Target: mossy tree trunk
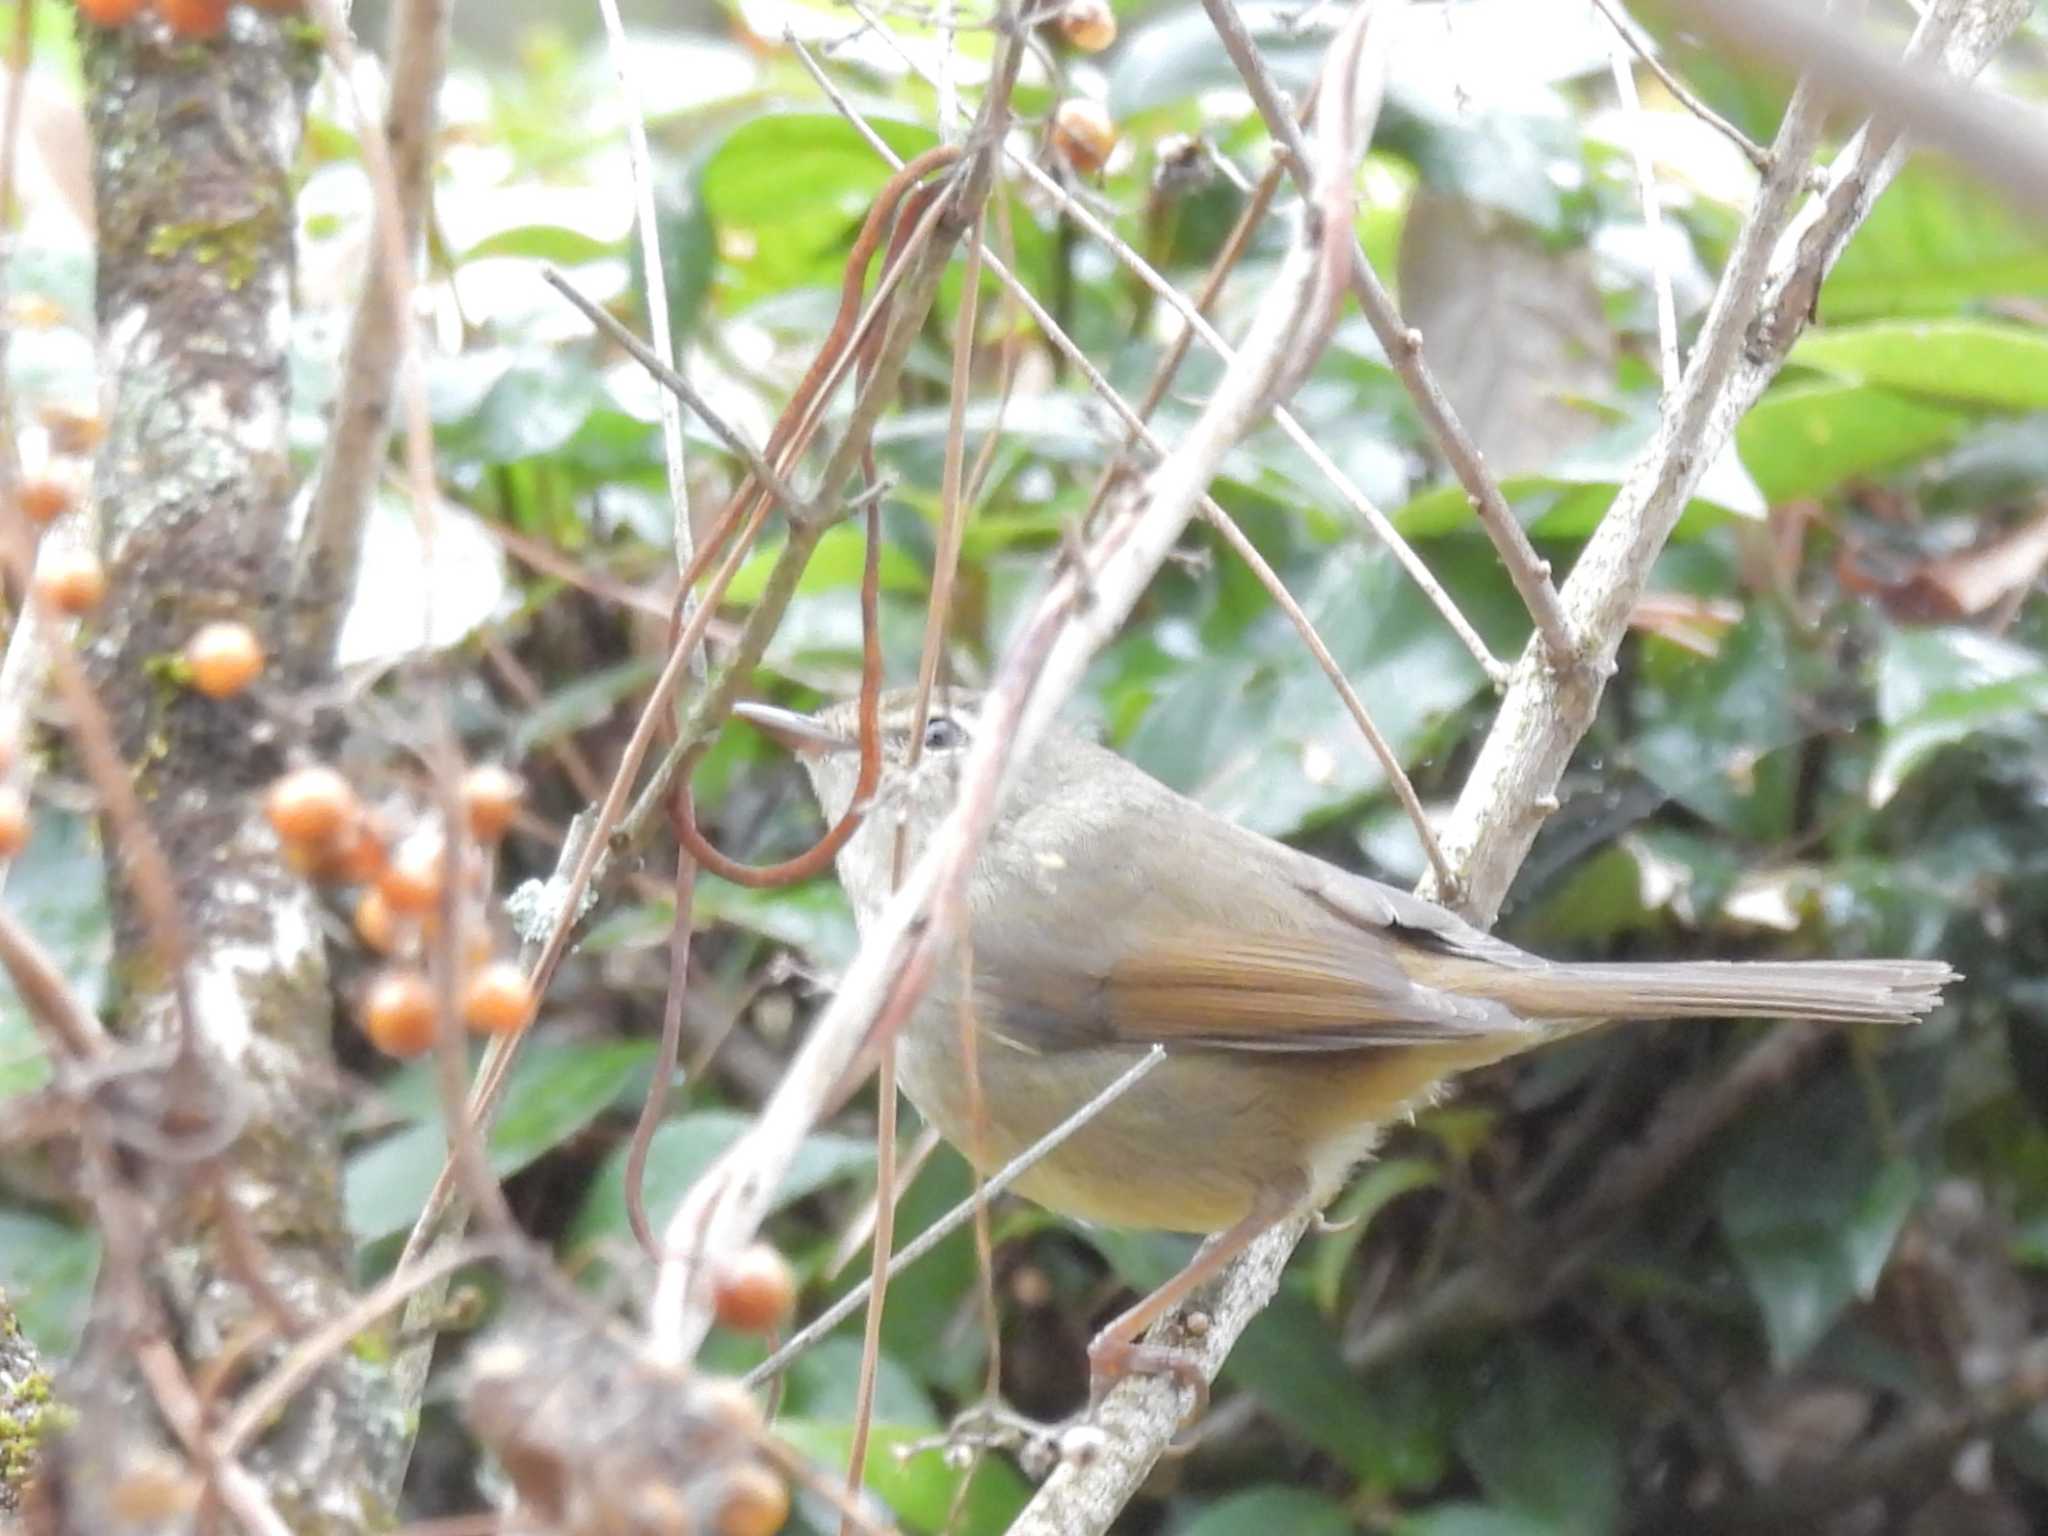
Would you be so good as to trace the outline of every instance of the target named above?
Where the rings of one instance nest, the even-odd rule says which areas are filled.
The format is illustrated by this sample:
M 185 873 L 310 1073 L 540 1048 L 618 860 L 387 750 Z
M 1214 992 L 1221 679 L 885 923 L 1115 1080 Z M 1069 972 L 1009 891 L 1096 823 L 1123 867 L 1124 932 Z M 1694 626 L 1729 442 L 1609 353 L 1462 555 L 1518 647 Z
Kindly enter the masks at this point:
M 304 706 L 325 681 L 326 657 L 309 655 L 299 637 L 331 631 L 330 616 L 288 611 L 294 472 L 287 452 L 288 362 L 293 310 L 294 172 L 320 43 L 308 23 L 237 7 L 221 40 L 174 41 L 154 17 L 86 39 L 85 60 L 100 238 L 97 301 L 107 432 L 94 485 L 110 588 L 91 651 L 93 675 L 150 826 L 173 870 L 183 927 L 183 967 L 168 966 L 123 870 L 132 860 L 116 825 L 105 826 L 116 900 L 120 1035 L 164 1046 L 163 1147 L 127 1150 L 122 1166 L 150 1230 L 110 1241 L 92 1322 L 67 1396 L 80 1418 L 52 1465 L 54 1505 L 66 1530 L 115 1529 L 108 1501 L 152 1463 L 190 1463 L 134 1364 L 138 1344 L 162 1340 L 191 1377 L 229 1395 L 273 1361 L 295 1329 L 323 1321 L 347 1300 L 352 1247 L 344 1222 L 331 997 L 319 906 L 282 864 L 260 812 L 261 789 L 316 729 Z M 294 1532 L 354 1532 L 388 1527 L 410 1437 L 387 1368 L 375 1351 L 347 1350 L 242 1459 Z M 268 677 L 248 695 L 216 702 L 179 685 L 169 661 L 199 625 L 225 617 L 251 624 L 272 656 Z M 175 1531 L 212 1515 L 201 1507 L 148 1524 Z

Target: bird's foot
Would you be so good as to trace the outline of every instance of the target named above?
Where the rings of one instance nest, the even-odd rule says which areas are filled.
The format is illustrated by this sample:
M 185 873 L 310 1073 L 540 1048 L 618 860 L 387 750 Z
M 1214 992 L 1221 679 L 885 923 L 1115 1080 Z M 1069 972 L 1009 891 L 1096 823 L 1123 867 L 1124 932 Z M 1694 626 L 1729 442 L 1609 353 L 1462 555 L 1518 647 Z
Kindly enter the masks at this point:
M 1186 1417 L 1188 1422 L 1201 1417 L 1209 1405 L 1210 1390 L 1208 1377 L 1195 1350 L 1177 1345 L 1134 1341 L 1106 1334 L 1096 1339 L 1089 1349 L 1091 1410 L 1123 1378 L 1132 1374 L 1169 1376 L 1192 1393 L 1194 1401 Z M 1183 1325 L 1191 1336 L 1198 1338 L 1207 1330 L 1208 1319 L 1205 1313 L 1195 1312 L 1184 1315 Z

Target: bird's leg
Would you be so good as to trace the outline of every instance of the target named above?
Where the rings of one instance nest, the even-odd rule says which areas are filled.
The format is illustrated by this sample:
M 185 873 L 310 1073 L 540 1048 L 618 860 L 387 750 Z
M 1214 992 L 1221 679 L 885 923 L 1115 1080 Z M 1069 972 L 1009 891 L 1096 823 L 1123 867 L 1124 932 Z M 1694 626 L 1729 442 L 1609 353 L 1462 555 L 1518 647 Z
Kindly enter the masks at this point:
M 1104 1327 L 1089 1346 L 1091 1401 L 1097 1401 L 1116 1380 L 1131 1373 L 1170 1374 L 1193 1391 L 1196 1400 L 1189 1417 L 1197 1417 L 1207 1408 L 1208 1380 L 1195 1356 L 1184 1348 L 1141 1341 L 1140 1336 L 1162 1318 L 1181 1306 L 1193 1293 L 1216 1276 L 1256 1238 L 1299 1205 L 1305 1194 L 1305 1180 L 1298 1179 L 1259 1190 L 1244 1218 L 1208 1238 L 1181 1271 Z

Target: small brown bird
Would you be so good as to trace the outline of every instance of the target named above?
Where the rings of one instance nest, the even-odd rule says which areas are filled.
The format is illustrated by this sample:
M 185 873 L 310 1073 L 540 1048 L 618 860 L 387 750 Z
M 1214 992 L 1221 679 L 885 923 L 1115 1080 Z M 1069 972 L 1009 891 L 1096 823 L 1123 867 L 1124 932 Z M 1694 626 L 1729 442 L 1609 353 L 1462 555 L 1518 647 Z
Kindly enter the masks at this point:
M 1226 822 L 1098 744 L 1056 728 L 1017 769 L 971 876 L 965 945 L 941 963 L 898 1043 L 898 1079 L 918 1109 L 984 1173 L 1000 1169 L 1158 1045 L 1167 1051 L 1159 1066 L 1016 1182 L 1018 1190 L 1053 1210 L 1091 1222 L 1209 1234 L 1184 1271 L 1104 1328 L 1089 1349 L 1096 1384 L 1131 1369 L 1184 1371 L 1186 1363 L 1137 1339 L 1274 1222 L 1327 1203 L 1388 1124 L 1433 1099 L 1449 1077 L 1608 1021 L 1692 1017 L 1774 1017 L 1832 1023 L 1906 1023 L 1927 1013 L 1955 973 L 1941 961 L 1553 963 L 1498 940 L 1439 907 Z M 909 690 L 884 695 L 879 709 L 885 774 L 862 827 L 837 856 L 840 877 L 863 929 L 878 919 L 891 894 L 899 828 L 907 870 L 950 809 L 981 701 L 956 692 L 934 701 L 916 766 L 908 766 L 916 700 Z M 814 718 L 755 704 L 738 712 L 798 753 L 828 820 L 852 804 L 858 771 L 856 704 L 847 701 Z M 983 1123 L 973 1122 L 964 1024 L 971 1024 Z

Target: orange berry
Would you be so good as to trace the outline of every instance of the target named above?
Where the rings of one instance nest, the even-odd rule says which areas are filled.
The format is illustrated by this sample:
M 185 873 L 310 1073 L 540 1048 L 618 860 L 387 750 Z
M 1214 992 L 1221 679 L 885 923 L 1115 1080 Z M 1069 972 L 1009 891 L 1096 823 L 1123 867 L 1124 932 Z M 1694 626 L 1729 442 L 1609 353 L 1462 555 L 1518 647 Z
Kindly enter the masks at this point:
M 0 785 L 0 858 L 10 859 L 19 854 L 28 841 L 31 825 L 27 801 L 21 790 L 12 785 Z
M 1092 175 L 1100 171 L 1115 148 L 1117 136 L 1113 121 L 1101 105 L 1083 98 L 1070 98 L 1061 103 L 1054 114 L 1050 141 L 1065 161 L 1079 174 Z
M 292 771 L 273 783 L 266 797 L 265 814 L 282 841 L 309 851 L 322 862 L 340 836 L 359 815 L 359 805 L 348 781 L 336 770 L 323 764 Z
M 766 1468 L 750 1463 L 733 1468 L 727 1475 L 714 1526 L 717 1536 L 775 1536 L 786 1524 L 790 1511 L 790 1500 L 786 1486 L 781 1478 Z
M 500 766 L 484 765 L 471 770 L 462 778 L 460 797 L 471 833 L 479 843 L 495 843 L 509 829 L 523 801 L 524 785 L 519 776 Z
M 23 480 L 19 492 L 18 503 L 23 514 L 31 521 L 46 526 L 68 511 L 74 503 L 73 489 L 64 479 L 54 476 L 39 476 Z
M 765 1334 L 779 1327 L 790 1315 L 796 1303 L 796 1281 L 788 1263 L 776 1249 L 765 1243 L 755 1243 L 722 1264 L 713 1280 L 714 1311 L 721 1325 L 740 1331 Z
M 1101 52 L 1111 46 L 1117 38 L 1117 23 L 1107 0 L 1070 0 L 1056 19 L 1056 26 L 1064 38 L 1078 50 L 1089 53 Z
M 209 39 L 217 37 L 225 30 L 231 0 L 153 0 L 156 11 L 173 33 L 186 39 Z
M 360 1014 L 362 1030 L 375 1046 L 388 1055 L 407 1058 L 421 1054 L 433 1045 L 436 1029 L 436 1012 L 432 990 L 425 976 L 411 969 L 395 969 L 382 972 L 371 983 L 363 998 Z
M 263 673 L 266 659 L 261 643 L 249 625 L 236 621 L 219 621 L 205 624 L 188 639 L 183 654 L 193 687 L 210 698 L 223 699 L 239 694 Z
M 404 937 L 399 920 L 393 913 L 378 890 L 370 887 L 361 893 L 354 908 L 353 921 L 355 931 L 366 947 L 380 954 L 391 955 L 400 950 Z
M 414 917 L 429 912 L 438 904 L 445 883 L 446 851 L 442 839 L 436 834 L 416 834 L 399 847 L 377 878 L 378 888 L 393 912 Z
M 144 0 L 79 0 L 79 9 L 92 23 L 105 28 L 118 28 L 133 20 L 141 11 Z
M 63 551 L 56 554 L 37 576 L 35 590 L 42 601 L 61 614 L 77 618 L 88 612 L 104 598 L 107 584 L 104 570 L 97 558 L 86 551 Z
M 536 1006 L 532 990 L 522 969 L 515 961 L 503 960 L 484 965 L 469 981 L 463 993 L 462 1010 L 465 1023 L 472 1032 L 486 1034 L 513 1034 L 524 1028 L 533 1018 Z

